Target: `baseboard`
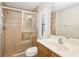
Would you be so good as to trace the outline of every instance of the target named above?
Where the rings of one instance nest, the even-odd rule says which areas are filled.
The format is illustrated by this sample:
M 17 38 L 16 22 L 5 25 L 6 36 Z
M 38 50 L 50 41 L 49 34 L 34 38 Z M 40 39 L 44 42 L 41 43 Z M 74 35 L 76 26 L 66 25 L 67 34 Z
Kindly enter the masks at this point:
M 20 55 L 25 54 L 25 52 L 20 52 L 22 53 L 18 53 L 14 55 L 12 56 L 15 57 L 16 57 Z

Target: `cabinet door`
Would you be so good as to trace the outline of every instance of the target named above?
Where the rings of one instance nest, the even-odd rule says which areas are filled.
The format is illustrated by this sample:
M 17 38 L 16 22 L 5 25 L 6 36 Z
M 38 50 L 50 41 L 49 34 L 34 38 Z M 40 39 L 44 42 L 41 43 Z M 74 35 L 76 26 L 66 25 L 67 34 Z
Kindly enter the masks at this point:
M 41 57 L 48 57 L 49 55 L 49 53 L 47 52 L 49 52 L 47 48 L 46 48 L 42 45 L 39 43 L 38 44 L 38 56 Z
M 38 52 L 38 56 L 41 57 L 48 57 L 47 53 L 46 55 L 45 52 L 43 50 L 39 49 Z
M 38 56 L 41 57 L 61 57 L 55 53 L 42 45 L 43 44 L 38 43 L 37 45 L 38 49 Z

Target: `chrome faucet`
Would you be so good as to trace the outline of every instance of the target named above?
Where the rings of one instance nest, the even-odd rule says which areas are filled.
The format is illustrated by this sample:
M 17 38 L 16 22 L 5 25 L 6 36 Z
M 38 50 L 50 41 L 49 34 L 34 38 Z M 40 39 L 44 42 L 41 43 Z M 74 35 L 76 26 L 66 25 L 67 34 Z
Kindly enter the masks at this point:
M 66 39 L 69 39 L 69 35 L 65 35 Z
M 59 44 L 63 44 L 62 38 L 59 38 L 58 40 Z

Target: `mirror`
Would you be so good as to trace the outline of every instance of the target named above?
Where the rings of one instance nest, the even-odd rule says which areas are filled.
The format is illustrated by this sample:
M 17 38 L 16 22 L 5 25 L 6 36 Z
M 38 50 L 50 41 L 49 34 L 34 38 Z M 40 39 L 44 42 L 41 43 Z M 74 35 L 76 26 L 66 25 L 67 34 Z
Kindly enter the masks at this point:
M 66 36 L 67 35 L 72 38 L 76 38 L 79 39 L 79 7 L 78 9 L 79 5 L 79 4 L 78 4 L 65 8 L 64 9 L 53 12 L 52 11 L 51 25 L 51 34 L 53 35 Z

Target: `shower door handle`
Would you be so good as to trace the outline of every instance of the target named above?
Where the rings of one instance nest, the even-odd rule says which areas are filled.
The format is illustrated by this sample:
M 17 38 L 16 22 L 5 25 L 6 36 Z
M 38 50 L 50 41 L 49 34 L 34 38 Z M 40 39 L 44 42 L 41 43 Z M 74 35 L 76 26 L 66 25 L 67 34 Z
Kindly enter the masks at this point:
M 7 27 L 3 26 L 3 30 L 7 29 L 5 28 Z

